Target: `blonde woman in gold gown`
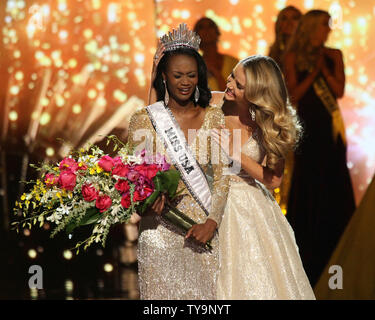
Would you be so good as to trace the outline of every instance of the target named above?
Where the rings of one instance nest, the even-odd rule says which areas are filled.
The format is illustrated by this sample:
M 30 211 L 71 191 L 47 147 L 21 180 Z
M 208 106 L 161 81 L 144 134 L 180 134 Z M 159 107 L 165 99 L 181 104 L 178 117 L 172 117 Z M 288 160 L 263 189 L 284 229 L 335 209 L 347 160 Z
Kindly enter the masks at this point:
M 212 136 L 219 145 L 223 138 L 230 145 L 229 150 L 233 150 L 234 136 L 240 132 L 242 151 L 230 155 L 235 163 L 240 163 L 242 168 L 238 174 L 230 176 L 230 187 L 223 218 L 219 230 L 220 256 L 220 269 L 218 280 L 217 295 L 218 299 L 316 299 L 301 262 L 293 231 L 275 200 L 268 189 L 274 189 L 281 184 L 285 155 L 295 146 L 301 131 L 294 110 L 288 103 L 288 96 L 280 69 L 272 58 L 262 56 L 251 56 L 241 61 L 234 69 L 228 79 L 225 93 L 213 93 L 213 103 L 224 110 L 226 127 L 231 135 L 226 135 L 224 131 L 218 131 Z

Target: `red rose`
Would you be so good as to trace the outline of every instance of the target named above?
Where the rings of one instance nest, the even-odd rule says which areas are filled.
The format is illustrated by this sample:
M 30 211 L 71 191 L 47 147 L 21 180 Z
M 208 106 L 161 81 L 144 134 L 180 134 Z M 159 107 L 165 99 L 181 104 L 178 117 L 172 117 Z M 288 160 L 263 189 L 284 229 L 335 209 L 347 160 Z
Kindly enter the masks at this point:
M 125 194 L 122 196 L 121 203 L 122 206 L 127 209 L 128 208 L 130 207 L 131 203 L 130 197 L 130 193 L 126 193 L 128 194 Z
M 156 164 L 152 164 L 146 165 L 147 164 L 143 164 L 141 165 L 137 165 L 134 169 L 142 175 L 148 178 L 148 179 L 152 179 L 160 169 L 159 168 Z
M 115 185 L 115 187 L 120 193 L 124 193 L 128 191 L 129 191 L 130 187 L 127 181 L 125 180 L 120 179 Z
M 89 202 L 94 200 L 96 199 L 98 195 L 98 191 L 92 185 L 88 185 L 86 184 L 84 185 L 83 185 L 81 190 L 84 200 Z
M 159 170 L 160 172 L 159 166 L 155 164 L 150 164 L 152 165 L 147 166 L 147 178 L 152 179 L 156 175 Z
M 98 165 L 104 170 L 108 172 L 111 171 L 114 166 L 114 160 L 109 156 L 105 155 L 99 160 Z
M 76 172 L 78 169 L 78 165 L 76 161 L 74 159 L 70 158 L 64 158 L 60 163 L 59 167 L 61 171 L 70 170 L 73 172 Z
M 112 172 L 112 175 L 117 175 L 125 178 L 129 171 L 129 169 L 128 165 L 126 165 L 120 162 L 121 163 L 116 164 L 115 167 Z
M 111 198 L 107 195 L 98 195 L 96 199 L 96 208 L 98 208 L 99 209 L 101 213 L 106 211 L 107 209 L 111 207 L 112 203 L 112 202 Z
M 136 190 L 133 195 L 133 201 L 142 201 L 152 194 L 153 190 L 153 189 L 147 186 L 144 186 L 143 190 Z
M 61 172 L 58 181 L 59 185 L 64 189 L 72 191 L 74 188 L 76 184 L 76 176 L 74 172 L 70 170 L 65 170 Z
M 47 175 L 46 173 L 45 179 L 44 181 L 47 186 L 53 186 L 57 184 L 58 182 L 58 177 L 53 174 L 49 173 Z
M 87 170 L 88 167 L 87 166 L 85 163 L 80 163 L 78 166 L 78 170 L 83 170 L 83 171 Z

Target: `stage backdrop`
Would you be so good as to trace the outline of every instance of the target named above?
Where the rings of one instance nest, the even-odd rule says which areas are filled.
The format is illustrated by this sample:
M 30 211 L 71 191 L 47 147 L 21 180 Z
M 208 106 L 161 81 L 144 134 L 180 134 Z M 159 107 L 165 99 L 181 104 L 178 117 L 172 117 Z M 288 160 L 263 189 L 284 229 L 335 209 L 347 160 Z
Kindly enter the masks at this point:
M 100 134 L 107 134 L 115 128 L 126 129 L 129 116 L 134 109 L 146 104 L 153 54 L 156 44 L 157 37 L 177 26 L 181 22 L 185 22 L 192 28 L 196 20 L 204 16 L 210 17 L 218 24 L 221 31 L 220 50 L 240 58 L 259 53 L 266 54 L 274 38 L 274 24 L 278 11 L 289 4 L 296 5 L 303 13 L 310 9 L 317 8 L 331 11 L 334 29 L 330 36 L 329 45 L 342 50 L 345 60 L 347 83 L 345 97 L 339 101 L 346 125 L 349 145 L 348 152 L 348 162 L 358 203 L 371 180 L 375 169 L 375 96 L 375 45 L 370 41 L 375 38 L 375 4 L 370 1 L 346 1 L 309 0 L 301 1 L 221 0 L 142 0 L 37 0 L 33 1 L 17 0 L 3 0 L 0 5 L 2 37 L 1 76 L 2 138 L 6 140 L 13 138 L 24 139 L 29 152 L 38 152 L 41 156 L 56 160 L 67 152 L 69 145 L 77 146 L 89 141 L 95 142 Z M 65 142 L 58 141 L 57 138 L 63 138 Z

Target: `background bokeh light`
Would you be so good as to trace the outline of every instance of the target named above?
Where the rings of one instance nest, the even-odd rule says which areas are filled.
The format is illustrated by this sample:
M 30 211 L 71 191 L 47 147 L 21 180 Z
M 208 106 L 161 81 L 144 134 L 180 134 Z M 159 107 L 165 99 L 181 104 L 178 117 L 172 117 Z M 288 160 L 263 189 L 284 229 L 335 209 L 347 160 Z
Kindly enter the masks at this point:
M 146 104 L 153 56 L 158 37 L 184 21 L 192 28 L 195 22 L 204 15 L 210 17 L 219 25 L 221 32 L 219 47 L 221 51 L 239 58 L 258 53 L 267 54 L 274 37 L 274 24 L 278 11 L 288 5 L 294 5 L 304 12 L 313 8 L 328 10 L 333 18 L 333 28 L 328 45 L 342 50 L 344 55 L 347 81 L 345 97 L 339 101 L 346 124 L 349 144 L 348 151 L 348 162 L 358 203 L 372 178 L 375 168 L 375 146 L 373 142 L 375 117 L 375 65 L 373 45 L 370 41 L 374 36 L 375 3 L 356 1 L 301 0 L 292 1 L 278 0 L 269 2 L 232 0 L 219 1 L 209 0 L 167 0 L 161 1 L 79 0 L 37 1 L 10 0 L 1 2 L 1 14 L 3 41 L 1 76 L 2 82 L 2 138 L 13 137 L 24 137 L 28 149 L 32 152 L 42 149 L 42 154 L 52 159 L 57 159 L 64 155 L 72 145 L 76 147 L 88 141 L 96 142 L 100 134 L 105 135 L 115 128 L 121 129 L 126 137 L 127 122 L 133 109 Z

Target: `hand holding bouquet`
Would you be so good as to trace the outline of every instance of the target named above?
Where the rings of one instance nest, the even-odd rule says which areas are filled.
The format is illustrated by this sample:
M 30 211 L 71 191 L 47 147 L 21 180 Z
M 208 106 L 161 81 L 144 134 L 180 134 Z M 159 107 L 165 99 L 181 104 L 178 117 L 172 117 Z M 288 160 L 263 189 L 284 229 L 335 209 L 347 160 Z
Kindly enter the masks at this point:
M 22 194 L 20 201 L 16 201 L 15 213 L 22 212 L 23 220 L 11 223 L 18 233 L 20 226 L 30 228 L 38 222 L 41 227 L 47 221 L 56 225 L 51 234 L 52 238 L 59 232 L 65 230 L 67 234 L 72 234 L 76 228 L 87 225 L 93 225 L 91 234 L 88 238 L 77 243 L 75 247 L 78 254 L 81 244 L 86 249 L 94 243 L 100 243 L 104 246 L 111 226 L 118 223 L 128 223 L 133 212 L 144 212 L 162 192 L 172 199 L 177 195 L 177 187 L 181 176 L 177 170 L 171 169 L 164 156 L 147 156 L 144 151 L 137 155 L 132 154 L 127 145 L 122 144 L 114 135 L 108 138 L 108 143 L 112 140 L 115 144 L 114 151 L 119 150 L 115 157 L 111 157 L 96 146 L 92 146 L 86 150 L 75 151 L 55 166 L 45 164 L 40 167 L 33 167 L 42 172 L 42 178 L 28 183 L 32 185 L 31 192 Z M 187 228 L 187 223 L 195 224 L 196 223 L 174 208 L 170 207 L 171 211 L 167 215 L 179 227 Z M 178 215 L 178 219 L 172 219 Z

